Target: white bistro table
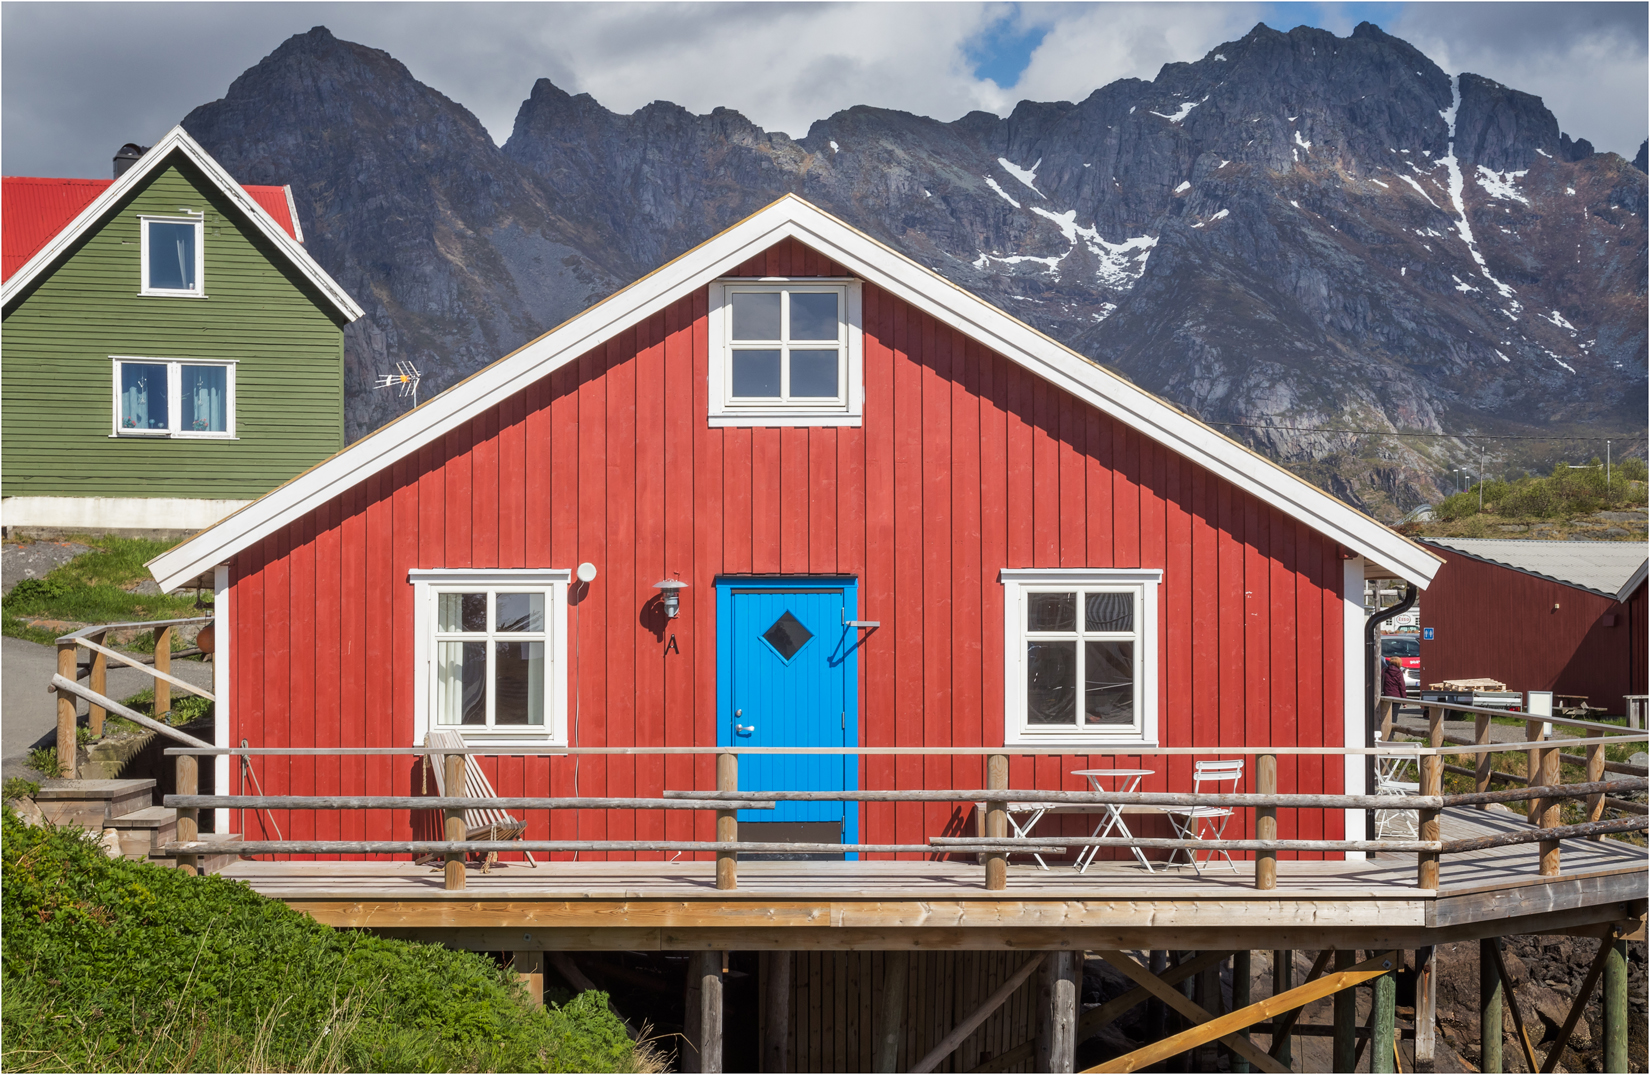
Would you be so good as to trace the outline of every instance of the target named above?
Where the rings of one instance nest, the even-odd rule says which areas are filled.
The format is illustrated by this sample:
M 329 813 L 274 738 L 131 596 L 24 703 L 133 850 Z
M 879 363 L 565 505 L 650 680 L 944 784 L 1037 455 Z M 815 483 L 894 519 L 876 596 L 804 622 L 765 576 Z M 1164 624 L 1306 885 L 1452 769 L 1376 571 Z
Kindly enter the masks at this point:
M 1073 771 L 1072 775 L 1085 776 L 1093 790 L 1099 792 L 1112 791 L 1127 793 L 1135 792 L 1145 776 L 1154 774 L 1156 770 L 1127 768 L 1099 768 Z M 1101 819 L 1091 834 L 1094 839 L 1115 836 L 1127 838 L 1132 836 L 1124 822 L 1121 806 L 1117 804 L 1101 804 Z M 1080 851 L 1076 864 L 1078 871 L 1083 873 L 1094 860 L 1101 848 L 1093 845 Z M 1156 872 L 1139 847 L 1130 847 L 1136 858 L 1150 872 Z M 1105 787 L 1103 781 L 1112 781 L 1112 787 Z

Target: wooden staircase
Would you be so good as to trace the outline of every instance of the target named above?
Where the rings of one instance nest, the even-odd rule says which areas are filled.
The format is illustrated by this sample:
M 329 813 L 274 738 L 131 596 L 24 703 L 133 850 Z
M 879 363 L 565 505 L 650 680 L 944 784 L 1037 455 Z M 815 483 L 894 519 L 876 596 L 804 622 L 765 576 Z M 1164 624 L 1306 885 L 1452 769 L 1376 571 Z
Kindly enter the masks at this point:
M 96 832 L 116 831 L 123 858 L 173 865 L 172 857 L 162 849 L 177 837 L 177 810 L 152 804 L 157 783 L 153 778 L 133 779 L 46 780 L 34 798 L 45 822 L 56 825 L 73 825 Z M 196 862 L 201 873 L 217 872 L 240 858 L 234 847 L 242 838 L 238 835 L 204 833 L 199 838 L 223 848 L 200 856 Z

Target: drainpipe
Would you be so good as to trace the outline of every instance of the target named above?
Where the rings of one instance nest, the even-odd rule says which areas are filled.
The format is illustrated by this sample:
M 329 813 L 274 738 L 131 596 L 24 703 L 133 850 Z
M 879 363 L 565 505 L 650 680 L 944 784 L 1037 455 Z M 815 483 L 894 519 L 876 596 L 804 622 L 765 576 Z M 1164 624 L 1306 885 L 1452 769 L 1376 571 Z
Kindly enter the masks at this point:
M 1385 610 L 1378 610 L 1365 619 L 1365 746 L 1373 746 L 1376 723 L 1376 704 L 1382 672 L 1379 656 L 1378 629 L 1380 624 L 1396 617 L 1414 607 L 1418 599 L 1418 588 L 1412 583 L 1408 583 L 1405 595 L 1401 602 Z M 1374 755 L 1365 755 L 1363 794 L 1371 794 L 1374 783 Z M 1366 839 L 1374 840 L 1374 812 L 1366 811 Z

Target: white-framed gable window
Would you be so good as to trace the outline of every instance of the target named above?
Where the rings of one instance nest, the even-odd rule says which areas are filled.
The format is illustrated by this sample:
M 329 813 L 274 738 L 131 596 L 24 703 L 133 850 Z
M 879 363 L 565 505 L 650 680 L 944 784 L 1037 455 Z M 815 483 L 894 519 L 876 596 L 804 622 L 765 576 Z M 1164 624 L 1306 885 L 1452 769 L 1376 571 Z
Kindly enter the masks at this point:
M 409 571 L 415 602 L 415 744 L 430 730 L 458 730 L 467 741 L 527 745 L 566 744 L 566 595 L 571 573 L 567 570 L 417 570 Z
M 774 279 L 740 278 L 713 282 L 709 297 L 709 420 L 712 427 L 860 425 L 863 404 L 863 376 L 860 287 L 858 280 L 825 278 Z
M 186 212 L 176 217 L 140 216 L 141 246 L 140 294 L 148 296 L 204 297 L 204 215 Z
M 999 577 L 1005 589 L 1005 744 L 1077 746 L 1086 750 L 1157 745 L 1157 632 L 1160 571 L 1111 569 L 1004 569 Z
M 235 362 L 111 355 L 113 392 L 113 435 L 121 437 L 165 437 L 215 439 L 235 439 Z

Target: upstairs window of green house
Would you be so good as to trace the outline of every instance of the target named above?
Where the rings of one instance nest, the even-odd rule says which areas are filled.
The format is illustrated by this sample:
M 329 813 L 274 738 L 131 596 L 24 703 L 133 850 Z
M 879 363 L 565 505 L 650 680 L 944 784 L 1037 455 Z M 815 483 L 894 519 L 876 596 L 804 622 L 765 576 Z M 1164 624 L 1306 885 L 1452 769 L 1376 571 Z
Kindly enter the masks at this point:
M 171 218 L 142 217 L 141 221 L 142 231 L 142 270 L 141 293 L 145 295 L 203 297 L 203 219 L 199 217 Z
M 114 359 L 115 415 L 115 436 L 234 438 L 234 363 L 149 359 L 118 357 Z

